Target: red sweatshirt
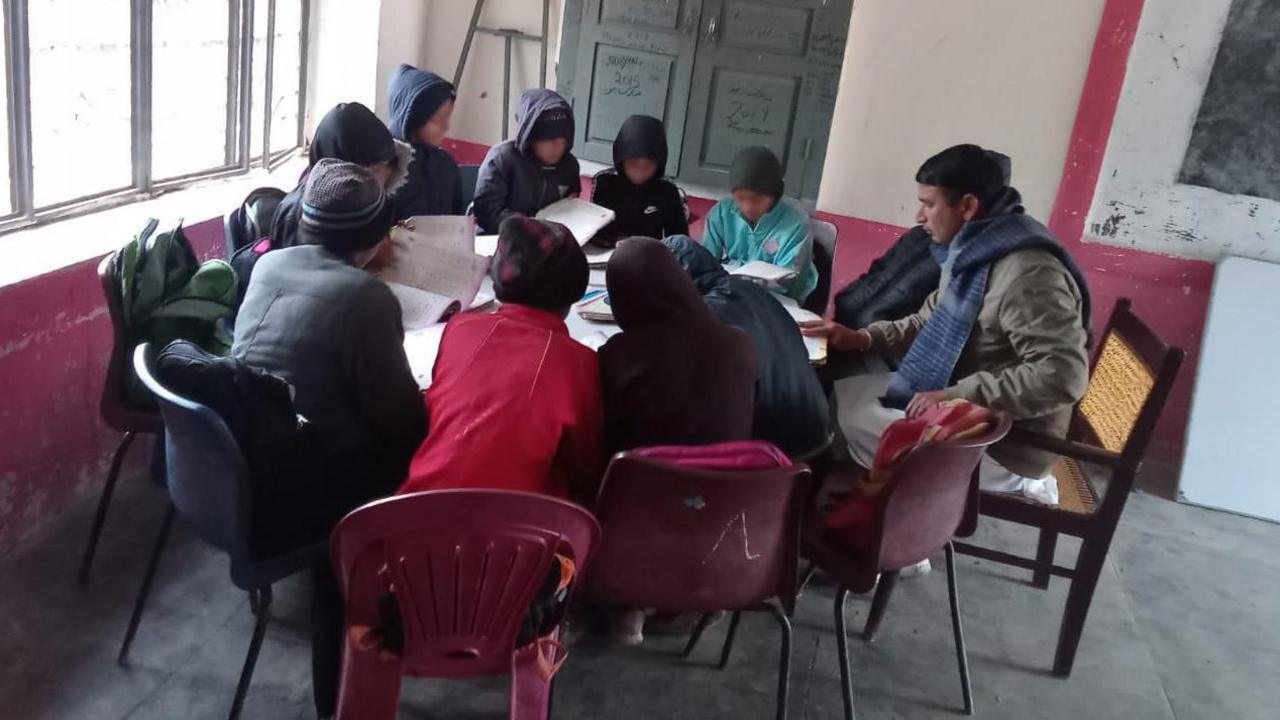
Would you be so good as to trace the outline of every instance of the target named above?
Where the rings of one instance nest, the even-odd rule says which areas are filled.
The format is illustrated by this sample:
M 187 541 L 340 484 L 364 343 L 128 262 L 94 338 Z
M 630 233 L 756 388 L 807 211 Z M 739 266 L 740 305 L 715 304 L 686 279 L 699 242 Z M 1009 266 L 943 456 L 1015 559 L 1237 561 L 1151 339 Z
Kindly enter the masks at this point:
M 433 381 L 424 398 L 430 415 L 429 433 L 412 460 L 408 480 L 399 488 L 401 493 L 444 488 L 494 488 L 529 491 L 584 500 L 592 499 L 603 468 L 601 391 L 595 352 L 571 339 L 561 317 L 526 306 L 505 304 L 494 314 L 462 313 L 447 323 L 433 372 Z

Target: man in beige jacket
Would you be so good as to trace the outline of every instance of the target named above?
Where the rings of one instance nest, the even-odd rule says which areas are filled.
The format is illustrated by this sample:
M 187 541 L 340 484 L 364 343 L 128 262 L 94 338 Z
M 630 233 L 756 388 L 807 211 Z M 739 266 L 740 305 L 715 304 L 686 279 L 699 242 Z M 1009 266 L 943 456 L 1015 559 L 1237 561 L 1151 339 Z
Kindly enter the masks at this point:
M 802 328 L 806 334 L 827 337 L 833 351 L 884 351 L 904 357 L 896 373 L 856 376 L 839 381 L 835 386 L 840 426 L 855 460 L 869 468 L 883 430 L 898 418 L 915 416 L 945 400 L 959 397 L 1010 415 L 1019 427 L 1058 437 L 1066 434 L 1072 407 L 1086 390 L 1089 293 L 1081 273 L 1047 228 L 1024 214 L 1017 191 L 1004 184 L 1000 167 L 987 151 L 973 145 L 955 146 L 926 161 L 917 175 L 920 206 L 916 219 L 929 233 L 942 269 L 940 285 L 917 313 L 899 320 L 877 322 L 863 329 L 851 329 L 830 321 L 815 321 Z M 1020 493 L 1047 504 L 1057 504 L 1057 485 L 1050 473 L 1058 458 L 1051 454 L 1006 442 L 993 446 L 979 469 L 983 489 Z

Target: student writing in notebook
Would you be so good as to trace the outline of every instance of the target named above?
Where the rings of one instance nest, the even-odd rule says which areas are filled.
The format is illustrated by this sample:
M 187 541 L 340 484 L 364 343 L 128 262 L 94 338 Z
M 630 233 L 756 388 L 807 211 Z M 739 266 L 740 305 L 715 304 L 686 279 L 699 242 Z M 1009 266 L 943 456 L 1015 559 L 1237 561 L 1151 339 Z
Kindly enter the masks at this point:
M 775 290 L 802 303 L 817 285 L 817 270 L 813 262 L 812 239 L 807 213 L 797 202 L 783 197 L 784 175 L 780 160 L 765 147 L 748 147 L 738 152 L 730 166 L 729 179 L 732 196 L 717 203 L 708 214 L 703 244 L 718 259 L 732 265 L 742 265 L 755 260 L 790 269 L 795 274 L 775 286 Z
M 399 492 L 462 487 L 495 488 L 541 493 L 591 502 L 604 464 L 600 389 L 596 354 L 570 337 L 564 320 L 572 304 L 582 296 L 588 281 L 587 258 L 570 232 L 561 225 L 523 217 L 511 217 L 502 222 L 490 273 L 500 307 L 496 313 L 462 313 L 446 324 L 425 402 L 431 409 L 430 432 L 412 460 L 408 479 Z
M 409 461 L 427 429 L 426 410 L 404 351 L 400 309 L 388 286 L 364 270 L 393 225 L 393 211 L 377 177 L 359 165 L 323 158 L 311 169 L 301 200 L 300 245 L 266 254 L 258 264 L 237 317 L 232 355 L 246 363 L 286 379 L 294 388 L 294 408 L 314 426 L 314 445 L 306 449 L 314 491 L 294 512 L 309 520 L 316 535 L 299 541 L 324 540 L 342 515 L 371 500 L 391 494 L 405 476 Z M 313 572 L 315 584 L 312 624 L 314 697 L 319 718 L 334 715 L 342 642 L 342 602 L 329 562 L 322 562 Z
M 548 89 L 530 89 L 521 94 L 517 115 L 516 137 L 491 147 L 480 168 L 473 203 L 473 209 L 482 234 L 498 233 L 501 222 L 511 215 L 533 216 L 541 209 L 557 201 L 580 193 L 580 165 L 571 151 L 575 128 L 571 105 L 562 96 Z
M 659 119 L 644 115 L 633 115 L 624 122 L 613 144 L 614 168 L 602 171 L 594 177 L 592 202 L 616 212 L 616 219 L 592 239 L 592 243 L 610 248 L 622 237 L 640 236 L 660 239 L 672 235 L 688 235 L 688 223 L 685 204 L 677 187 L 664 177 L 668 153 L 665 128 Z
M 402 63 L 394 72 L 389 83 L 390 129 L 397 139 L 411 145 L 415 156 L 409 167 L 407 183 L 395 195 L 396 221 L 415 216 L 432 215 L 462 215 L 465 211 L 462 200 L 461 175 L 457 164 L 450 153 L 440 147 L 448 131 L 456 95 L 453 85 L 436 74 L 424 71 Z

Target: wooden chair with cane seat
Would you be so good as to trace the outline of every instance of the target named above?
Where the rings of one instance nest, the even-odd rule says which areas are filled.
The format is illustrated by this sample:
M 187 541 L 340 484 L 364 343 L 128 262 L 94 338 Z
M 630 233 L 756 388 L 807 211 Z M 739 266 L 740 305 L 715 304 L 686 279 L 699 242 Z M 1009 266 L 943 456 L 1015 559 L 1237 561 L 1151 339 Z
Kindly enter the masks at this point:
M 1060 505 L 1042 505 L 1006 493 L 982 492 L 980 514 L 1039 528 L 1039 541 L 1035 559 L 964 543 L 955 543 L 957 552 L 1034 571 L 1032 585 L 1046 590 L 1053 575 L 1071 579 L 1052 671 L 1063 678 L 1070 675 L 1092 599 L 1111 541 L 1159 418 L 1185 355 L 1183 350 L 1165 344 L 1131 309 L 1129 299 L 1118 299 L 1092 364 L 1087 392 L 1075 409 L 1066 440 L 1013 429 L 1006 440 L 1059 454 L 1062 458 L 1053 473 L 1059 483 Z M 1078 558 L 1073 569 L 1054 564 L 1057 538 L 1064 534 L 1081 538 Z M 1094 482 L 1103 471 L 1107 480 L 1104 493 L 1099 493 Z

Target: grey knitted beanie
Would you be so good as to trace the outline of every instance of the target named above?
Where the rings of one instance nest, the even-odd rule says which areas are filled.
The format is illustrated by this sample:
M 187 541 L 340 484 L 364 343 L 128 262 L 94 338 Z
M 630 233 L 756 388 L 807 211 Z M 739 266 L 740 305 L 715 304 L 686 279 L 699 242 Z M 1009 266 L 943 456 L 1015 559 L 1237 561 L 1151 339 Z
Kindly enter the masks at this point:
M 368 171 L 359 165 L 330 158 L 320 159 L 310 170 L 303 193 L 300 232 L 303 241 L 310 244 L 318 244 L 335 253 L 345 255 L 374 247 L 387 235 L 394 223 L 394 210 L 377 179 Z

